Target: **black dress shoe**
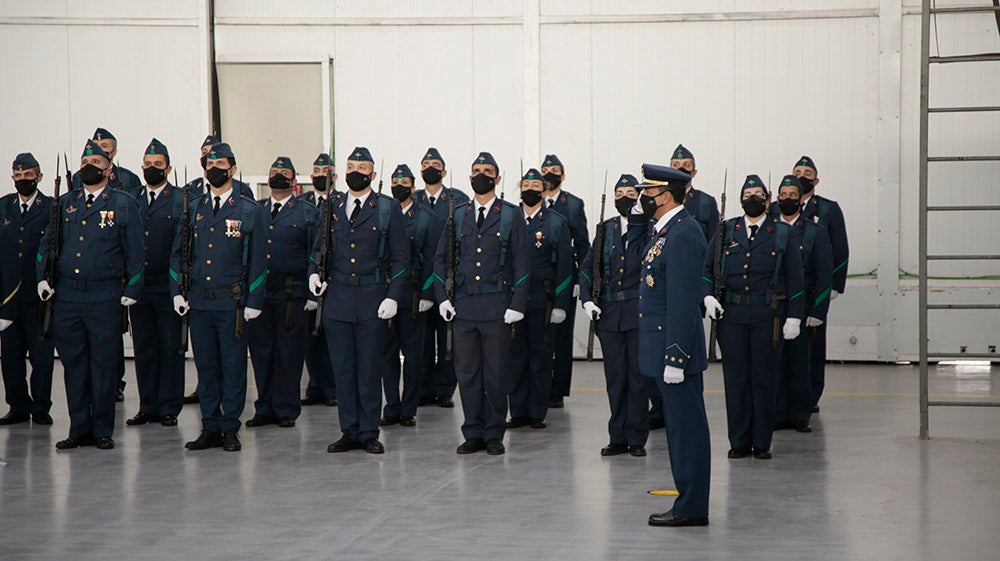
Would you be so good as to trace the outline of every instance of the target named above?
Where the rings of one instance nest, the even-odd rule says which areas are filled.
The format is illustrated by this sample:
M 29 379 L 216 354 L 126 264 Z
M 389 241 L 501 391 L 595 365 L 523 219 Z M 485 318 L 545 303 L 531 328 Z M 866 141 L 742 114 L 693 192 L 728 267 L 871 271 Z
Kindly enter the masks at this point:
M 611 443 L 605 447 L 601 449 L 601 456 L 614 456 L 618 455 L 623 454 L 629 451 L 629 447 L 625 444 Z
M 628 450 L 630 455 L 636 457 L 643 457 L 647 456 L 647 453 L 645 447 L 636 445 L 637 446 L 629 446 Z
M 770 450 L 754 450 L 754 458 L 761 460 L 768 460 L 772 459 L 773 455 Z
M 241 443 L 238 436 L 238 432 L 222 432 L 222 446 L 224 451 L 241 451 Z
M 325 402 L 324 398 L 317 396 L 308 396 L 300 400 L 300 406 L 306 406 L 319 405 Z
M 213 431 L 203 430 L 202 431 L 198 438 L 185 444 L 185 448 L 189 450 L 202 450 L 211 448 L 220 447 L 223 445 L 222 433 Z
M 0 425 L 10 425 L 27 422 L 32 419 L 31 418 L 30 414 L 24 413 L 15 413 L 11 411 L 7 413 L 7 414 L 0 418 Z
M 650 418 L 649 425 L 649 430 L 657 430 L 665 428 L 665 420 L 661 417 L 654 417 Z
M 506 427 L 508 429 L 515 429 L 523 427 L 531 424 L 531 418 L 524 416 L 526 417 L 512 417 L 510 421 L 507 422 Z
M 377 438 L 372 438 L 365 441 L 363 445 L 365 451 L 370 454 L 382 454 L 386 451 L 383 445 Z
M 485 442 L 481 439 L 477 438 L 472 438 L 467 440 L 457 448 L 456 452 L 461 455 L 470 454 L 483 450 L 486 448 Z
M 277 426 L 281 428 L 289 428 L 293 427 L 297 424 L 294 419 L 287 417 L 283 417 L 278 420 Z
M 448 397 L 439 397 L 435 399 L 435 403 L 440 407 L 445 408 L 454 408 L 454 402 L 452 398 Z
M 549 408 L 558 409 L 564 407 L 564 401 L 563 397 L 554 398 L 550 399 L 549 404 Z
M 395 425 L 400 423 L 400 416 L 387 416 L 382 418 L 380 422 L 380 426 L 390 426 Z
M 94 442 L 95 448 L 103 450 L 109 450 L 114 448 L 115 444 L 112 438 L 106 436 L 104 437 L 97 437 Z
M 647 523 L 651 526 L 678 527 L 701 526 L 706 526 L 710 523 L 708 517 L 700 518 L 689 518 L 673 514 L 672 510 L 664 513 L 651 514 Z
M 167 414 L 160 418 L 160 423 L 162 426 L 169 427 L 177 426 L 178 421 L 176 415 Z
M 200 402 L 200 398 L 196 390 L 183 398 L 183 404 L 197 404 Z
M 501 440 L 502 439 L 489 439 L 486 444 L 486 448 L 487 454 L 492 455 L 501 455 L 505 453 L 505 448 Z
M 400 421 L 400 425 L 404 427 L 414 427 L 416 424 L 415 417 L 401 417 Z
M 157 422 L 160 420 L 159 418 L 141 411 L 132 418 L 126 420 L 126 425 L 133 426 L 144 425 L 150 422 Z
M 124 398 L 125 398 L 123 389 L 119 388 L 116 392 L 116 396 L 115 401 L 118 403 L 124 402 Z
M 250 428 L 263 426 L 276 423 L 277 419 L 269 416 L 261 415 L 255 415 L 252 419 L 246 421 L 245 425 Z
M 813 405 L 811 411 L 813 413 L 819 413 L 820 411 L 820 407 L 817 405 Z
M 328 407 L 334 407 L 338 405 L 338 402 L 336 398 L 326 398 L 324 401 L 324 405 Z
M 50 414 L 46 413 L 35 413 L 31 415 L 34 424 L 43 425 L 53 425 L 53 420 Z
M 94 439 L 90 434 L 76 437 L 71 436 L 66 439 L 56 443 L 55 447 L 60 450 L 77 448 L 77 447 L 93 445 L 95 443 Z
M 543 429 L 547 427 L 547 424 L 543 421 L 545 420 L 532 420 L 529 426 L 533 429 Z
M 330 453 L 341 453 L 361 448 L 362 444 L 358 441 L 343 435 L 341 439 L 329 445 L 327 451 Z
M 811 433 L 812 429 L 807 421 L 798 421 L 791 423 L 791 427 L 797 432 L 804 433 Z
M 730 459 L 739 459 L 744 458 L 750 455 L 751 451 L 748 449 L 729 449 L 727 456 Z

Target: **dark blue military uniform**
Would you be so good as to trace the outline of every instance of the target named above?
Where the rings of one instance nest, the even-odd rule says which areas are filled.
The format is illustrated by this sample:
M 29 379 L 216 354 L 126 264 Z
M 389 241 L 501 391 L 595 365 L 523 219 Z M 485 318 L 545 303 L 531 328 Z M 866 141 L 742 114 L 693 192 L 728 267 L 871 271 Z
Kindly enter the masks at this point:
M 281 202 L 277 214 L 272 217 L 274 201 L 270 198 L 258 201 L 264 211 L 266 231 L 268 265 L 265 298 L 261 316 L 248 324 L 250 358 L 253 365 L 258 397 L 255 403 L 255 415 L 272 419 L 297 419 L 301 411 L 299 396 L 302 370 L 308 343 L 308 334 L 312 329 L 305 306 L 307 299 L 314 299 L 308 291 L 307 270 L 316 234 L 317 208 L 308 201 L 291 196 Z
M 336 399 L 336 382 L 334 377 L 325 335 L 324 333 L 313 334 L 311 327 L 308 334 L 308 344 L 305 359 L 305 363 L 309 377 L 305 394 L 307 399 L 315 398 L 325 402 Z M 318 213 L 322 211 L 325 197 L 320 197 L 316 191 L 308 191 L 299 197 L 315 205 Z M 318 310 L 308 312 L 308 324 L 315 327 L 316 313 L 322 313 Z M 344 194 L 336 190 L 328 191 L 335 202 Z M 321 222 L 319 214 L 317 214 L 317 225 Z
M 37 191 L 25 212 L 23 202 L 16 192 L 0 198 L 0 219 L 14 244 L 12 258 L 2 262 L 2 274 L 15 280 L 13 287 L 3 287 L 3 319 L 10 319 L 14 323 L 0 334 L 2 370 L 6 401 L 12 412 L 21 415 L 49 413 L 52 404 L 51 399 L 54 348 L 52 341 L 41 337 L 41 324 L 38 313 L 39 300 L 36 289 L 37 282 L 34 257 L 38 252 L 39 244 L 49 223 L 52 199 Z M 26 359 L 31 364 L 30 393 L 26 367 Z M 7 298 L 14 287 L 18 289 L 12 298 Z
M 143 182 L 135 173 L 123 167 L 117 165 L 113 165 L 111 175 L 109 176 L 108 187 L 117 190 L 123 190 L 136 197 L 143 191 Z M 83 188 L 83 185 L 79 175 L 79 170 L 72 175 L 73 190 L 79 190 Z
M 191 197 L 202 196 L 207 195 L 210 191 L 210 186 L 204 177 L 199 177 L 185 184 L 184 189 L 189 190 Z M 233 189 L 241 196 L 252 200 L 256 200 L 256 196 L 250 186 L 246 183 L 234 178 L 232 182 Z
M 715 198 L 708 194 L 693 187 L 687 191 L 684 202 L 685 207 L 702 230 L 707 243 L 715 233 L 718 226 L 719 216 L 719 209 Z

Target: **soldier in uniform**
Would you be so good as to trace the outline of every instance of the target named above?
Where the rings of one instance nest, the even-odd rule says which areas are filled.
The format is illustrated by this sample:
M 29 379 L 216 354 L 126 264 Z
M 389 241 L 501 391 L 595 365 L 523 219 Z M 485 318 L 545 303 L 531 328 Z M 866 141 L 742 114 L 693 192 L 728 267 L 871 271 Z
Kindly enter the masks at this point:
M 416 426 L 415 417 L 419 400 L 426 326 L 425 312 L 434 307 L 431 291 L 434 255 L 440 238 L 442 227 L 440 219 L 425 205 L 415 202 L 413 197 L 414 175 L 406 164 L 399 164 L 392 174 L 391 187 L 393 197 L 399 202 L 410 245 L 410 261 L 408 274 L 403 277 L 406 296 L 399 303 L 398 313 L 389 331 L 386 352 L 387 370 L 383 380 L 386 401 L 381 426 L 389 426 L 397 424 L 408 427 Z M 403 391 L 400 398 L 400 380 L 402 373 Z M 405 361 L 400 363 L 400 351 Z
M 428 313 L 426 318 L 428 334 L 425 338 L 423 362 L 424 370 L 421 388 L 420 405 L 434 404 L 446 408 L 454 407 L 453 397 L 457 384 L 453 361 L 446 358 L 446 324 L 438 313 Z M 456 208 L 470 200 L 461 189 L 444 187 L 443 182 L 448 173 L 442 156 L 436 148 L 429 147 L 421 160 L 421 176 L 426 188 L 414 192 L 414 201 L 431 209 L 439 218 L 442 224 L 446 223 L 451 200 Z
M 318 310 L 308 311 L 309 332 L 305 363 L 309 376 L 305 397 L 300 402 L 302 406 L 323 404 L 327 406 L 337 406 L 336 385 L 325 335 L 321 332 L 317 334 L 312 334 L 312 328 L 315 324 Z M 331 203 L 337 201 L 343 194 L 335 189 L 335 183 L 338 178 L 332 156 L 321 152 L 314 161 L 311 176 L 313 190 L 305 193 L 300 196 L 317 207 L 317 212 L 322 212 L 327 197 L 331 197 Z M 317 225 L 322 222 L 321 215 L 317 215 Z
M 197 196 L 208 196 L 210 191 L 210 185 L 204 177 L 198 177 L 187 183 L 184 188 L 190 191 L 192 197 Z M 207 171 L 207 163 L 211 152 L 214 145 L 220 142 L 216 137 L 209 135 L 203 141 L 201 148 L 200 164 L 203 170 L 203 176 Z M 234 186 L 238 189 L 238 194 L 254 201 L 255 195 L 249 185 L 234 177 L 233 182 Z M 195 403 L 198 401 L 191 401 L 186 398 L 185 403 Z
M 580 264 L 589 250 L 590 242 L 583 200 L 562 188 L 565 177 L 565 170 L 562 163 L 555 154 L 546 155 L 540 170 L 546 186 L 545 201 L 546 208 L 559 213 L 568 220 L 573 242 L 573 273 L 574 277 L 571 300 L 567 306 L 567 319 L 555 328 L 553 376 L 549 408 L 562 408 L 564 397 L 569 396 L 570 392 L 573 361 L 573 347 L 576 301 L 580 293 L 580 286 L 577 278 Z
M 531 261 L 525 223 L 515 206 L 496 197 L 496 186 L 501 178 L 498 164 L 489 152 L 481 152 L 472 165 L 470 180 L 475 196 L 468 204 L 455 207 L 453 233 L 444 232 L 436 253 L 435 288 L 440 314 L 445 321 L 453 321 L 453 356 L 464 415 L 462 430 L 465 442 L 457 448 L 457 454 L 470 454 L 485 449 L 489 455 L 505 454 L 503 439 L 506 427 L 508 379 L 510 370 L 511 333 L 514 325 L 523 320 L 527 303 Z M 448 271 L 448 243 L 454 238 L 455 271 Z M 454 278 L 454 303 L 445 291 L 447 278 Z
M 710 478 L 710 437 L 704 404 L 702 372 L 707 368 L 705 341 L 699 303 L 701 289 L 699 275 L 706 257 L 706 244 L 699 226 L 683 205 L 689 175 L 669 167 L 643 164 L 643 173 L 648 183 L 638 186 L 642 191 L 637 209 L 629 215 L 628 252 L 641 256 L 638 347 L 640 373 L 655 380 L 664 405 L 671 470 L 679 495 L 670 511 L 650 515 L 648 523 L 652 526 L 682 527 L 707 525 Z
M 301 411 L 300 396 L 301 375 L 312 324 L 308 322 L 309 312 L 316 312 L 317 303 L 307 290 L 307 269 L 315 238 L 318 210 L 307 200 L 293 196 L 297 184 L 295 167 L 289 157 L 279 156 L 271 165 L 268 182 L 272 197 L 257 202 L 265 211 L 267 250 L 267 275 L 265 283 L 266 290 L 261 316 L 248 325 L 249 348 L 258 395 L 254 417 L 246 422 L 247 428 L 275 424 L 283 428 L 293 427 Z
M 604 239 L 595 239 L 580 268 L 581 297 L 586 315 L 595 322 L 595 331 L 601 343 L 606 384 L 611 414 L 608 424 L 610 443 L 600 451 L 602 456 L 612 456 L 627 453 L 639 457 L 646 456 L 645 446 L 649 431 L 648 404 L 651 388 L 656 388 L 655 379 L 641 375 L 639 368 L 638 328 L 639 286 L 641 255 L 637 252 L 627 251 L 627 220 L 638 199 L 637 179 L 629 174 L 623 174 L 615 185 L 615 207 L 619 215 L 604 221 Z M 598 302 L 593 300 L 592 275 L 595 247 L 602 248 L 602 289 Z
M 121 189 L 136 197 L 143 189 L 143 183 L 136 174 L 129 170 L 114 163 L 118 157 L 117 146 L 117 139 L 111 132 L 103 128 L 97 128 L 92 136 L 92 140 L 105 151 L 112 162 L 108 185 L 112 189 Z M 79 170 L 72 175 L 73 190 L 80 190 L 83 186 Z
M 388 321 L 397 315 L 399 302 L 411 295 L 405 293 L 405 278 L 410 264 L 409 245 L 399 203 L 390 197 L 373 192 L 371 185 L 376 176 L 373 159 L 367 147 L 355 147 L 348 160 L 346 180 L 350 191 L 340 198 L 331 218 L 331 241 L 327 257 L 326 278 L 320 278 L 316 264 L 320 256 L 315 254 L 310 266 L 309 288 L 315 296 L 322 294 L 331 282 L 333 286 L 324 300 L 323 322 L 338 392 L 338 411 L 342 437 L 328 447 L 328 452 L 337 453 L 360 449 L 372 454 L 384 454 L 384 445 L 378 440 L 381 415 L 382 380 L 385 369 L 384 350 L 387 340 Z
M 799 179 L 793 175 L 787 175 L 781 180 L 776 207 L 781 221 L 793 228 L 799 241 L 804 268 L 806 328 L 794 339 L 786 341 L 782 349 L 778 373 L 775 406 L 775 430 L 794 428 L 797 432 L 811 433 L 809 423 L 813 403 L 810 373 L 810 342 L 812 333 L 825 322 L 830 300 L 833 263 L 832 249 L 826 229 L 818 223 L 802 217 L 800 200 L 802 189 Z
M 702 293 L 707 316 L 718 320 L 718 339 L 721 349 L 730 445 L 728 456 L 732 460 L 753 454 L 757 459 L 770 459 L 774 419 L 775 387 L 782 340 L 791 340 L 799 336 L 804 310 L 804 277 L 799 242 L 793 228 L 768 216 L 766 212 L 768 193 L 766 186 L 757 175 L 748 175 L 741 191 L 741 203 L 745 214 L 726 221 L 723 239 L 713 238 L 708 254 L 714 256 L 716 243 L 723 243 L 722 268 L 725 307 L 712 294 L 715 280 L 713 259 L 705 260 Z
M 17 154 L 12 166 L 12 177 L 16 191 L 0 199 L 0 216 L 6 233 L 17 239 L 11 260 L 3 259 L 0 274 L 14 278 L 13 287 L 3 287 L 3 320 L 14 323 L 0 334 L 2 372 L 7 402 L 11 409 L 0 421 L 0 426 L 30 421 L 40 425 L 52 425 L 50 413 L 54 354 L 52 340 L 41 338 L 41 324 L 37 311 L 40 303 L 36 291 L 32 289 L 37 285 L 34 257 L 49 222 L 52 199 L 38 190 L 38 185 L 43 176 L 38 163 L 31 153 Z M 27 376 L 26 361 L 31 363 L 30 390 Z
M 803 155 L 793 168 L 793 175 L 799 178 L 803 188 L 801 214 L 804 219 L 816 222 L 827 229 L 831 245 L 834 265 L 833 270 L 832 289 L 829 296 L 830 302 L 845 291 L 848 270 L 849 246 L 844 215 L 838 203 L 815 193 L 815 187 L 819 182 L 818 172 L 814 161 L 808 156 Z M 813 407 L 812 412 L 819 412 L 819 403 L 825 384 L 826 344 L 827 326 L 825 322 L 812 328 L 810 351 L 810 365 Z
M 52 336 L 64 368 L 70 427 L 68 438 L 57 443 L 56 449 L 69 449 L 92 444 L 101 449 L 114 449 L 115 377 L 123 370 L 124 354 L 121 326 L 124 308 L 135 304 L 143 289 L 144 261 L 143 222 L 134 198 L 125 191 L 108 189 L 112 159 L 94 140 L 87 142 L 81 160 L 80 178 L 84 188 L 65 194 L 59 201 L 63 218 L 55 288 L 44 277 L 44 264 L 52 248 L 48 235 L 42 238 L 36 260 L 37 291 L 43 302 L 55 296 Z
M 142 171 L 146 186 L 138 199 L 140 215 L 144 221 L 145 239 L 145 280 L 143 297 L 130 311 L 137 382 L 140 400 L 139 413 L 126 421 L 126 425 L 135 426 L 157 421 L 163 426 L 177 426 L 177 418 L 183 403 L 185 356 L 179 353 L 181 334 L 181 320 L 172 310 L 169 273 L 170 253 L 177 225 L 183 214 L 183 189 L 171 184 L 168 179 L 171 169 L 168 149 L 158 140 L 153 137 L 145 151 Z
M 552 347 L 554 327 L 566 320 L 574 280 L 570 230 L 566 219 L 556 212 L 543 208 L 543 182 L 541 172 L 532 168 L 522 178 L 520 186 L 521 202 L 518 218 L 526 223 L 531 274 L 524 320 L 519 323 L 511 344 L 511 366 L 509 400 L 511 419 L 507 424 L 508 430 L 530 425 L 535 430 L 545 428 L 551 388 L 553 353 Z
M 252 199 L 240 195 L 235 187 L 236 159 L 228 143 L 217 143 L 208 153 L 205 177 L 211 188 L 207 196 L 195 198 L 189 204 L 188 214 L 191 220 L 190 271 L 190 290 L 187 301 L 180 292 L 178 271 L 182 271 L 182 241 L 179 228 L 173 244 L 170 271 L 174 309 L 178 315 L 190 314 L 190 333 L 197 374 L 203 430 L 198 438 L 185 444 L 185 449 L 196 450 L 221 447 L 226 451 L 240 451 L 241 445 L 238 434 L 246 398 L 247 378 L 247 337 L 243 332 L 243 323 L 255 320 L 263 309 L 267 266 L 267 223 L 264 210 Z

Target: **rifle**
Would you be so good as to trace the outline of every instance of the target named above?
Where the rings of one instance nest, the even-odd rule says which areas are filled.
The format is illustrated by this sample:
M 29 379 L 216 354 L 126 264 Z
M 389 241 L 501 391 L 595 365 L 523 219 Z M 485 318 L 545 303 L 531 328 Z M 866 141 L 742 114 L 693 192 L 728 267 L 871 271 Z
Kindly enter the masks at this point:
M 604 239 L 606 234 L 604 221 L 607 190 L 607 170 L 605 172 L 604 191 L 601 198 L 600 220 L 596 228 L 594 243 L 591 247 L 592 255 L 592 287 L 591 294 L 592 301 L 599 303 L 602 290 L 604 259 Z M 596 321 L 591 319 L 589 328 L 586 358 L 589 362 L 594 360 L 594 345 Z
M 380 161 L 380 168 L 378 176 L 379 179 L 377 188 L 376 205 L 381 205 L 381 199 L 383 184 L 384 158 Z M 378 263 L 377 266 L 385 275 L 385 283 L 387 289 L 390 282 L 389 275 L 390 271 L 387 265 L 390 257 L 383 255 L 382 262 Z M 395 332 L 395 328 L 393 318 L 389 318 L 387 321 L 387 326 L 390 333 Z M 382 242 L 380 238 L 379 242 L 380 246 Z
M 49 249 L 44 265 L 44 279 L 53 289 L 55 285 L 61 246 L 61 220 L 60 189 L 62 178 L 60 174 L 60 163 L 57 153 L 57 170 L 54 180 L 54 199 L 50 212 L 50 220 L 48 229 L 49 243 Z M 54 295 L 51 295 L 48 300 L 42 302 L 42 326 L 41 337 L 46 340 L 51 339 L 54 302 Z M 65 152 L 62 158 L 66 168 L 67 186 L 72 186 L 71 174 Z
M 321 282 L 325 282 L 327 271 L 327 255 L 329 251 L 331 232 L 330 217 L 332 213 L 331 199 L 332 185 L 328 184 L 326 195 L 322 204 L 321 210 L 322 216 L 319 224 L 321 237 L 316 259 L 317 269 L 317 273 Z M 325 292 L 316 297 L 317 307 L 312 333 L 314 335 L 319 335 L 322 331 L 322 314 Z
M 192 241 L 189 205 L 190 189 L 183 189 L 182 199 L 183 205 L 179 227 L 179 231 L 181 243 L 180 272 L 178 279 L 179 293 L 185 301 L 187 301 L 190 285 L 190 275 L 192 267 Z M 189 316 L 185 314 L 181 318 L 179 354 L 185 355 L 188 349 Z M 187 173 L 185 167 L 185 182 Z
M 722 267 L 722 259 L 724 248 L 725 220 L 726 192 L 726 187 L 728 176 L 728 169 L 726 169 L 724 177 L 724 189 L 721 195 L 721 206 L 720 215 L 715 235 L 716 245 L 713 266 L 714 285 L 713 292 L 714 297 L 721 302 L 724 291 L 724 281 Z M 709 361 L 717 361 L 719 358 L 716 348 L 718 319 L 712 319 L 711 324 L 709 342 Z
M 448 216 L 445 228 L 446 243 L 445 276 L 445 299 L 455 305 L 455 282 L 457 263 L 456 246 L 459 235 L 456 231 L 455 218 L 454 196 L 448 196 Z M 446 329 L 445 360 L 451 361 L 453 353 L 453 325 L 454 317 L 452 321 L 446 322 Z M 451 182 L 449 178 L 449 191 L 451 194 Z
M 284 322 L 285 329 L 291 329 L 293 322 L 293 296 L 295 287 L 301 283 L 292 276 L 285 277 L 284 287 L 284 291 L 286 303 L 286 310 Z

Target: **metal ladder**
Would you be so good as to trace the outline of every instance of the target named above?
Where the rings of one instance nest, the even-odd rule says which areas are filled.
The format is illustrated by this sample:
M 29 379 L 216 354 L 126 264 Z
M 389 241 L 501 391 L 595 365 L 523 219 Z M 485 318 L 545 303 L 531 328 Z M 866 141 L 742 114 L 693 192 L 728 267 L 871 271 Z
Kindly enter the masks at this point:
M 920 439 L 929 439 L 929 408 L 935 406 L 1000 407 L 1000 402 L 967 400 L 954 401 L 929 399 L 928 380 L 929 360 L 950 359 L 974 359 L 997 360 L 1000 356 L 995 353 L 965 353 L 931 352 L 928 348 L 928 312 L 939 310 L 1000 310 L 1000 304 L 928 304 L 928 262 L 936 261 L 1000 260 L 1000 254 L 973 255 L 969 254 L 928 254 L 928 216 L 930 212 L 990 212 L 1000 210 L 1000 205 L 928 206 L 928 164 L 936 162 L 969 162 L 1000 161 L 1000 155 L 986 156 L 928 156 L 929 115 L 937 113 L 1000 112 L 1000 106 L 929 107 L 929 77 L 931 64 L 974 63 L 988 61 L 1000 61 L 1000 52 L 943 56 L 930 56 L 931 24 L 932 15 L 964 14 L 977 12 L 995 15 L 1000 33 L 1000 1 L 993 0 L 992 5 L 932 8 L 932 0 L 923 0 L 921 14 L 921 48 L 919 162 L 919 299 Z

